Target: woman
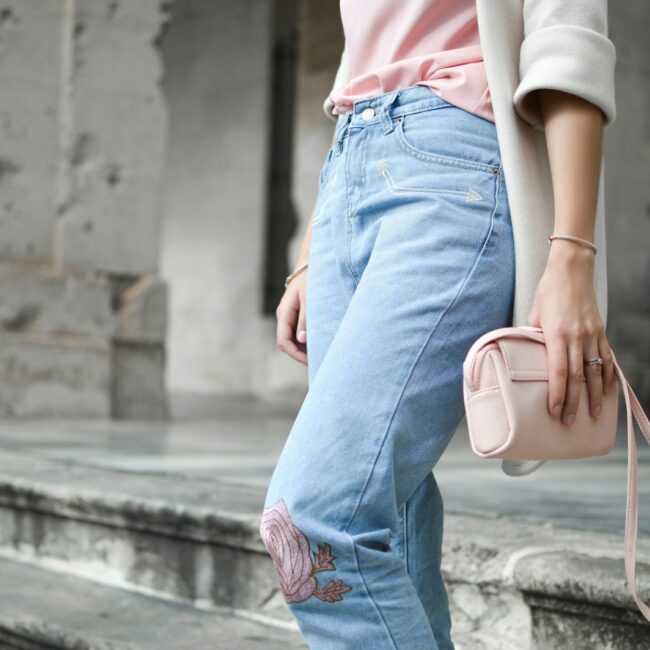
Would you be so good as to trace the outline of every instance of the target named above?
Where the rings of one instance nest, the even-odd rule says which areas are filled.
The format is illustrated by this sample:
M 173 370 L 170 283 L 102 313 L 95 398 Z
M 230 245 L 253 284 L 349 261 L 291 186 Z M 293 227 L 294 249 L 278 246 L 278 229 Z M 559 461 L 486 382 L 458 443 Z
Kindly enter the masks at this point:
M 525 323 L 544 328 L 550 367 L 548 410 L 571 428 L 585 375 L 592 417 L 615 377 L 605 329 L 607 311 L 602 190 L 602 128 L 614 122 L 614 46 L 607 37 L 606 0 L 503 0 L 408 0 L 404 2 L 340 0 L 346 44 L 335 82 L 323 108 L 337 122 L 333 142 L 321 170 L 318 195 L 295 267 L 277 311 L 277 346 L 308 367 L 309 388 L 268 487 L 260 531 L 276 567 L 282 592 L 306 640 L 315 650 L 360 648 L 453 649 L 448 599 L 440 568 L 444 505 L 432 470 L 463 417 L 462 362 L 474 339 L 494 328 Z M 523 462 L 503 466 L 505 472 L 521 476 L 540 464 Z

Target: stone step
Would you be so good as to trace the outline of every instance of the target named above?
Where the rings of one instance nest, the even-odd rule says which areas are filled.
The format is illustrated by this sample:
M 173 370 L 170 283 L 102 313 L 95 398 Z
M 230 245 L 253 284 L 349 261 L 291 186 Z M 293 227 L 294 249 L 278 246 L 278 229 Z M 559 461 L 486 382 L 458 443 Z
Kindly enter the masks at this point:
M 231 485 L 174 475 L 144 475 L 88 466 L 0 450 L 0 556 L 59 570 L 102 583 L 172 598 L 200 606 L 204 604 L 233 607 L 292 624 L 293 620 L 278 589 L 276 573 L 258 533 L 265 491 L 257 487 Z
M 557 527 L 548 524 L 526 523 L 508 519 L 446 514 L 443 553 L 443 574 L 448 587 L 455 638 L 462 641 L 462 648 L 474 650 L 596 650 L 650 650 L 650 623 L 644 619 L 633 600 L 625 573 L 622 535 Z M 650 604 L 650 539 L 644 535 L 639 538 L 636 571 L 639 596 Z
M 558 640 L 562 639 L 562 647 L 576 649 L 609 648 L 619 650 L 638 650 L 650 648 L 650 625 L 630 602 L 629 590 L 624 580 L 624 572 L 620 561 L 602 557 L 592 558 L 580 553 L 551 551 L 523 558 L 517 565 L 514 575 L 514 580 L 531 612 L 533 644 L 534 650 L 553 650 L 559 647 Z M 641 564 L 637 570 L 642 571 L 647 585 L 648 565 Z M 649 590 L 644 589 L 646 600 Z
M 0 560 L 0 647 L 9 650 L 194 650 L 201 647 L 216 650 L 276 650 L 308 648 L 298 633 L 273 627 L 241 616 L 225 609 L 206 611 L 186 605 L 98 584 L 75 577 L 7 560 Z
M 297 633 L 297 627 L 279 591 L 275 571 L 258 533 L 265 491 L 258 486 L 227 484 L 179 475 L 137 474 L 0 450 L 0 556 L 104 584 L 178 601 L 200 608 L 221 606 Z M 449 591 L 457 647 L 475 650 L 540 650 L 560 647 L 568 625 L 574 632 L 571 650 L 604 647 L 616 650 L 650 648 L 650 628 L 637 611 L 625 581 L 622 534 L 580 530 L 513 520 L 494 514 L 446 513 L 442 571 Z M 637 575 L 641 596 L 650 601 L 650 538 L 642 534 L 639 539 Z M 9 593 L 1 586 L 0 598 Z

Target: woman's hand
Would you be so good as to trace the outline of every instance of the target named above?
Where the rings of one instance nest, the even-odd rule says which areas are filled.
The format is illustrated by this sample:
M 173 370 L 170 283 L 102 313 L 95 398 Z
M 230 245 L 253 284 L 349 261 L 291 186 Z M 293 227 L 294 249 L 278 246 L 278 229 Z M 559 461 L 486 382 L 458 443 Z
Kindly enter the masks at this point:
M 589 396 L 590 413 L 597 418 L 600 414 L 603 394 L 611 389 L 615 376 L 610 348 L 599 312 L 593 286 L 594 251 L 568 240 L 554 239 L 552 243 L 546 269 L 539 282 L 527 324 L 533 326 L 541 327 L 544 333 L 549 373 L 548 411 L 554 415 L 561 415 L 563 423 L 570 426 L 574 423 L 584 378 Z M 584 361 L 600 355 L 605 364 L 584 365 Z
M 294 359 L 306 365 L 308 361 L 306 345 L 306 302 L 307 268 L 300 272 L 289 282 L 276 310 L 277 324 L 276 339 L 277 347 Z M 317 207 L 317 200 L 313 206 L 308 220 L 295 268 L 307 262 L 311 245 L 312 223 Z M 336 143 L 336 129 L 332 135 L 331 148 Z
M 307 282 L 307 267 L 299 272 L 290 280 L 276 309 L 277 326 L 276 331 L 276 343 L 278 348 L 286 353 L 292 358 L 306 365 L 308 364 L 306 344 L 306 304 Z M 297 262 L 294 268 L 296 269 L 308 261 L 311 243 L 312 223 L 316 208 L 316 202 L 308 219 Z
M 306 338 L 306 296 L 307 268 L 293 278 L 289 283 L 276 309 L 277 325 L 276 335 L 277 339 L 277 347 L 299 362 L 307 365 Z

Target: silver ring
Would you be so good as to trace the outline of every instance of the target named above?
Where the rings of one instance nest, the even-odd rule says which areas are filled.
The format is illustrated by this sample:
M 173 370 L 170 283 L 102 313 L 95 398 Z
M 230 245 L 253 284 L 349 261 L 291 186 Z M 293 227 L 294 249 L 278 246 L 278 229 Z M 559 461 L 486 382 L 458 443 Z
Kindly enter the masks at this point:
M 603 358 L 599 356 L 598 356 L 583 362 L 587 365 L 595 365 L 595 364 L 599 365 L 603 365 Z

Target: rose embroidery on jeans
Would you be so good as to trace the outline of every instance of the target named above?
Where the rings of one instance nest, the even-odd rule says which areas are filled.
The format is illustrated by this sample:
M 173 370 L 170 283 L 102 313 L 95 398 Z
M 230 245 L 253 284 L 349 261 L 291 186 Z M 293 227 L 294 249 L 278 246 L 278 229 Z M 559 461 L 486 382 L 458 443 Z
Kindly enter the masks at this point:
M 353 588 L 341 580 L 332 580 L 320 589 L 314 574 L 323 571 L 335 571 L 333 561 L 336 557 L 331 554 L 331 547 L 329 543 L 318 544 L 318 553 L 313 553 L 313 561 L 309 541 L 302 531 L 293 524 L 284 500 L 280 499 L 277 503 L 264 510 L 260 530 L 263 541 L 272 559 L 278 575 L 282 593 L 287 603 L 304 601 L 312 595 L 326 602 L 339 601 L 343 598 L 342 594 Z

